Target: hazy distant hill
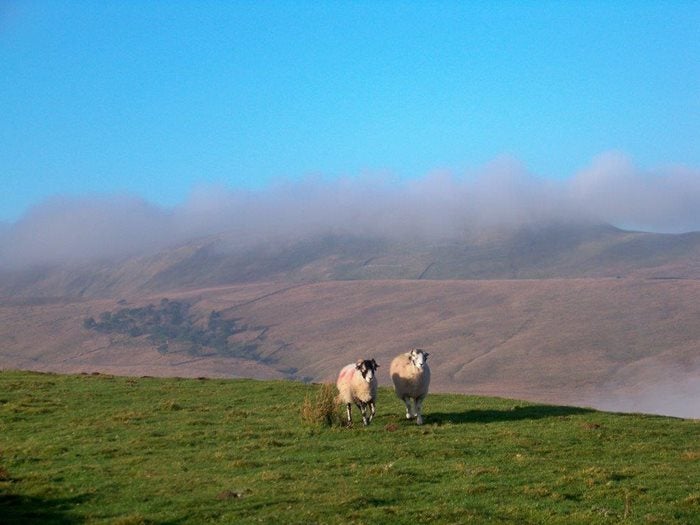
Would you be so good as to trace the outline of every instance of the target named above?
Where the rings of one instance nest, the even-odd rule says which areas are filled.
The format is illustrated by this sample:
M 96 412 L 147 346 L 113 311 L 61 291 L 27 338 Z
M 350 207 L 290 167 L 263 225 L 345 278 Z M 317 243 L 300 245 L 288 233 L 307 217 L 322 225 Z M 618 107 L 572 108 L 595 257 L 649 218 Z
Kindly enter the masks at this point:
M 607 225 L 549 224 L 511 230 L 465 233 L 460 239 L 399 241 L 388 239 L 331 234 L 294 241 L 287 240 L 256 245 L 237 246 L 235 237 L 225 234 L 199 239 L 153 253 L 135 255 L 117 260 L 87 263 L 80 265 L 36 268 L 0 274 L 0 294 L 7 296 L 42 297 L 115 297 L 185 288 L 195 288 L 264 281 L 308 282 L 334 280 L 399 279 L 523 279 L 597 277 L 700 278 L 700 233 L 674 235 L 624 231 Z
M 243 247 L 231 233 L 200 239 L 166 250 L 72 267 L 37 268 L 3 275 L 0 281 L 0 367 L 61 371 L 98 371 L 131 375 L 246 377 L 332 380 L 339 367 L 362 356 L 373 356 L 386 365 L 392 356 L 413 346 L 426 346 L 433 356 L 434 389 L 688 415 L 700 392 L 700 234 L 668 235 L 624 231 L 608 226 L 550 224 L 511 230 L 468 232 L 459 239 L 425 242 L 333 235 Z M 152 310 L 166 298 L 181 302 L 188 314 L 177 341 L 167 340 L 168 350 L 158 349 L 166 326 L 130 326 L 116 331 L 89 329 L 91 316 L 100 324 L 109 312 L 128 319 Z M 214 317 L 234 329 L 225 342 L 215 333 L 203 333 Z
M 214 311 L 242 330 L 230 338 L 228 348 L 245 347 L 251 352 L 218 351 L 208 344 L 195 353 L 171 340 L 167 352 L 160 352 L 149 336 L 89 329 L 84 321 L 91 317 L 100 320 L 105 312 L 138 312 L 151 303 L 158 309 L 166 294 L 125 301 L 113 299 L 39 300 L 0 300 L 0 367 L 65 372 L 101 372 L 125 375 L 285 378 L 333 381 L 340 367 L 362 356 L 375 357 L 380 364 L 380 383 L 389 385 L 388 364 L 394 355 L 416 346 L 430 350 L 433 391 L 474 393 L 537 400 L 700 417 L 698 400 L 700 384 L 700 280 L 664 280 L 629 278 L 490 280 L 441 281 L 437 280 L 336 281 L 306 284 L 258 283 L 167 293 L 169 300 L 190 305 L 188 327 L 204 327 Z

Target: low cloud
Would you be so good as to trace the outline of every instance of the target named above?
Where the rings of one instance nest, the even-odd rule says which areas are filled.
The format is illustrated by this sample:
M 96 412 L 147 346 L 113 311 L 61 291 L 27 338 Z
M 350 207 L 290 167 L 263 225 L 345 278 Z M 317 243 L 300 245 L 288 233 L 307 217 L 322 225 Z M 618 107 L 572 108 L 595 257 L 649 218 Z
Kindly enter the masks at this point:
M 401 237 L 410 236 L 428 238 L 455 237 L 466 231 L 487 227 L 515 225 L 552 219 L 559 220 L 606 222 L 620 227 L 655 231 L 678 232 L 700 230 L 700 170 L 680 167 L 647 171 L 638 169 L 624 154 L 610 153 L 594 159 L 592 164 L 567 180 L 544 179 L 530 172 L 514 158 L 502 158 L 469 173 L 434 172 L 421 178 L 401 181 L 389 175 L 333 179 L 311 178 L 298 182 L 277 183 L 262 191 L 245 191 L 213 186 L 196 188 L 182 205 L 169 209 L 161 208 L 134 196 L 54 197 L 34 207 L 17 223 L 0 227 L 0 267 L 17 267 L 123 256 L 160 248 L 195 237 L 230 231 L 242 243 L 286 239 L 328 232 Z
M 150 246 L 159 244 L 161 240 L 170 237 L 169 225 L 173 215 L 140 199 L 127 196 L 102 196 L 79 198 L 54 197 L 30 210 L 25 217 L 1 233 L 0 260 L 3 266 L 16 267 L 20 266 L 64 262 L 72 263 L 102 257 L 116 257 L 146 249 Z
M 620 226 L 650 231 L 675 233 L 700 230 L 700 170 L 681 167 L 672 167 L 650 171 L 638 170 L 627 156 L 616 153 L 609 153 L 596 158 L 589 167 L 577 174 L 568 184 L 571 201 L 589 216 Z
M 700 377 L 696 374 L 679 374 L 672 380 L 659 380 L 650 382 L 635 390 L 628 388 L 608 389 L 604 387 L 605 393 L 591 403 L 600 410 L 620 412 L 633 412 L 655 414 L 693 419 L 700 419 L 700 405 L 698 401 L 700 397 Z M 673 375 L 672 371 L 667 375 Z

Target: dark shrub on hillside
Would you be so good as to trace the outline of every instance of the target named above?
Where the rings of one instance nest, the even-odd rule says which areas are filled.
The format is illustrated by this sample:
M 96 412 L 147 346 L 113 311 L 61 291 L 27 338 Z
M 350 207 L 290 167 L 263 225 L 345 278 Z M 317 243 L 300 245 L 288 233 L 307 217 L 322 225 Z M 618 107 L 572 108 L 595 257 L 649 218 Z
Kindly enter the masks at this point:
M 166 298 L 161 300 L 158 306 L 151 304 L 144 307 L 122 308 L 114 312 L 105 311 L 98 315 L 98 322 L 92 316 L 83 320 L 83 328 L 109 334 L 116 333 L 136 338 L 146 336 L 148 341 L 154 345 L 161 354 L 169 353 L 173 345 L 179 346 L 192 356 L 202 355 L 204 348 L 225 356 L 258 359 L 257 344 L 249 342 L 230 343 L 229 339 L 232 335 L 245 331 L 247 327 L 238 325 L 234 319 L 225 319 L 220 312 L 214 310 L 208 316 L 205 325 L 198 324 L 195 315 L 190 311 L 191 305 L 185 302 L 170 300 Z

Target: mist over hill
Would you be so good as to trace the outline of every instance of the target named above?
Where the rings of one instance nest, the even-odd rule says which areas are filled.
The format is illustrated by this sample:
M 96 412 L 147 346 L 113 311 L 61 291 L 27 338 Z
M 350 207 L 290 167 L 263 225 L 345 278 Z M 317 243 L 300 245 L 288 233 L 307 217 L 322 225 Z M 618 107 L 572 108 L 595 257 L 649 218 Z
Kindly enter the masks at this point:
M 499 228 L 465 231 L 458 237 L 431 240 L 335 234 L 320 234 L 294 240 L 281 239 L 276 243 L 238 243 L 235 232 L 204 237 L 159 250 L 116 259 L 82 263 L 67 263 L 32 267 L 25 270 L 7 270 L 0 273 L 0 293 L 7 296 L 62 297 L 111 297 L 263 281 L 296 282 L 390 279 L 418 280 L 473 279 L 529 279 L 634 276 L 661 279 L 700 279 L 700 233 L 676 234 L 660 234 L 624 231 L 611 226 L 580 223 L 549 222 L 514 228 Z
M 132 195 L 57 195 L 35 206 L 13 224 L 0 225 L 0 270 L 12 270 L 68 264 L 72 266 L 155 254 L 200 239 L 199 248 L 209 244 L 206 238 L 223 236 L 226 242 L 215 245 L 218 253 L 224 243 L 226 250 L 264 246 L 284 250 L 291 244 L 328 235 L 427 245 L 485 238 L 483 245 L 495 236 L 507 235 L 549 224 L 599 225 L 608 223 L 627 230 L 672 233 L 700 231 L 700 175 L 697 169 L 669 166 L 652 171 L 639 169 L 627 156 L 613 152 L 596 157 L 589 166 L 569 178 L 546 178 L 530 172 L 516 159 L 504 157 L 465 173 L 433 172 L 419 178 L 403 179 L 395 175 L 374 173 L 357 177 L 324 178 L 319 176 L 296 182 L 280 182 L 258 190 L 233 189 L 222 186 L 197 187 L 183 203 L 166 209 Z
M 385 360 L 411 346 L 427 346 L 435 360 L 435 389 L 693 416 L 700 394 L 697 318 L 700 313 L 700 232 L 698 179 L 688 169 L 653 175 L 641 173 L 620 156 L 606 156 L 568 182 L 542 181 L 509 162 L 496 163 L 469 180 L 438 174 L 419 180 L 398 183 L 339 180 L 277 187 L 258 193 L 211 188 L 195 192 L 185 204 L 168 211 L 133 197 L 58 198 L 39 205 L 17 223 L 0 227 L 0 367 L 63 371 L 104 371 L 109 373 L 331 380 L 338 367 L 366 354 Z M 192 313 L 187 325 L 198 338 L 213 310 L 242 330 L 216 346 L 229 352 L 215 352 L 208 347 L 192 356 L 172 345 L 164 355 L 142 337 L 85 329 L 84 320 L 109 312 L 144 311 L 166 298 L 185 302 Z M 256 349 L 246 354 L 230 351 L 240 347 Z

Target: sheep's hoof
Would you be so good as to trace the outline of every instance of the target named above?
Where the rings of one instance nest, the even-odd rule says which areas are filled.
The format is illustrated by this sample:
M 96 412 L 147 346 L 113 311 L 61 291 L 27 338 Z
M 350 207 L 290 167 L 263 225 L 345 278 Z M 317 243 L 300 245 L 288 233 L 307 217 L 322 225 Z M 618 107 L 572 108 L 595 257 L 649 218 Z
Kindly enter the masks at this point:
M 423 420 L 422 417 L 418 416 L 416 419 L 416 421 L 417 425 L 421 425 L 423 424 Z
M 370 422 L 367 418 L 363 418 L 363 424 L 366 426 L 368 426 Z

